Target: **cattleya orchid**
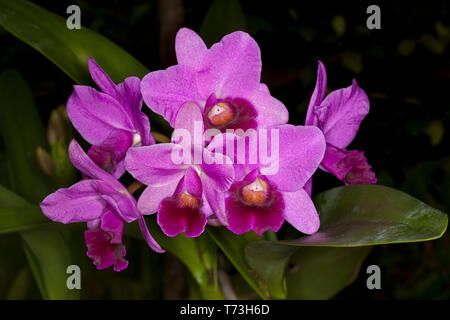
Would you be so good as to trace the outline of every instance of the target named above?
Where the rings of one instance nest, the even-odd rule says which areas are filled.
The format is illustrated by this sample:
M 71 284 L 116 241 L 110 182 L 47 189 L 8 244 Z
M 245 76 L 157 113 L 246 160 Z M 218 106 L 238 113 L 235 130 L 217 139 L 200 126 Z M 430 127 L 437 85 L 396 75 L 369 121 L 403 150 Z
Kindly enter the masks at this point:
M 244 163 L 240 164 L 238 159 L 239 155 L 235 146 L 245 145 L 246 137 L 227 134 L 215 137 L 209 146 L 213 150 L 223 150 L 231 145 L 236 149 L 232 151 L 236 168 L 235 181 L 227 194 L 225 203 L 226 213 L 226 225 L 233 233 L 240 234 L 253 230 L 261 236 L 266 230 L 278 231 L 285 220 L 301 232 L 309 234 L 315 233 L 320 225 L 319 217 L 310 197 L 303 188 L 305 184 L 317 169 L 323 157 L 325 150 L 325 142 L 322 132 L 316 127 L 281 125 L 259 130 L 254 136 L 257 141 L 257 150 L 247 149 L 257 154 L 257 159 L 254 163 L 249 159 L 252 155 L 246 155 Z M 263 156 L 265 152 L 261 152 L 261 149 L 270 149 L 273 154 L 269 161 Z M 234 144 L 222 143 L 222 140 L 245 140 Z M 270 161 L 276 161 L 276 166 Z M 229 150 L 224 152 L 228 154 Z M 251 146 L 251 142 L 247 145 Z
M 145 214 L 151 214 L 157 212 L 157 221 L 164 233 L 169 236 L 174 236 L 182 232 L 189 237 L 196 237 L 202 233 L 207 222 L 207 217 L 214 215 L 220 218 L 224 216 L 224 192 L 228 190 L 234 179 L 234 170 L 226 156 L 216 152 L 211 152 L 208 148 L 204 148 L 204 141 L 192 141 L 190 137 L 195 137 L 195 124 L 200 124 L 199 133 L 203 136 L 203 124 L 201 111 L 195 103 L 189 102 L 181 106 L 174 123 L 175 130 L 171 142 L 142 147 L 133 148 L 128 151 L 125 161 L 127 170 L 138 180 L 147 185 L 138 202 L 138 210 Z M 174 161 L 174 155 L 180 155 L 184 161 Z M 180 131 L 185 136 L 179 136 Z
M 342 181 L 346 185 L 367 183 L 372 184 L 376 183 L 376 178 L 363 152 L 355 150 L 346 150 L 347 146 L 351 143 L 360 127 L 360 124 L 369 111 L 369 101 L 367 95 L 357 84 L 355 79 L 351 86 L 333 91 L 324 98 L 327 84 L 327 78 L 325 65 L 319 60 L 316 84 L 308 107 L 305 124 L 311 126 L 315 126 L 321 129 L 324 134 L 327 145 L 324 157 L 321 164 L 320 168 L 334 175 Z M 312 181 L 310 179 L 305 188 L 311 195 Z
M 47 196 L 40 204 L 43 214 L 55 222 L 68 223 L 87 222 L 88 229 L 85 233 L 86 242 L 88 249 L 87 255 L 92 259 L 97 267 L 101 269 L 114 265 L 114 270 L 119 271 L 127 267 L 127 263 L 124 259 L 126 249 L 122 243 L 122 236 L 124 224 L 137 220 L 143 235 L 149 246 L 156 252 L 165 252 L 149 233 L 143 216 L 137 211 L 136 200 L 120 182 L 110 174 L 100 168 L 91 160 L 74 139 L 69 146 L 69 155 L 72 163 L 87 178 L 80 181 L 68 188 L 62 188 Z
M 188 237 L 197 237 L 203 232 L 207 223 L 217 226 L 225 226 L 234 233 L 240 234 L 253 230 L 260 235 L 269 230 L 277 232 L 286 220 L 302 233 L 311 234 L 319 230 L 320 220 L 311 198 L 311 177 L 319 167 L 335 175 L 346 184 L 376 182 L 375 178 L 362 152 L 346 149 L 354 137 L 362 120 L 369 110 L 369 103 L 366 95 L 354 81 L 351 87 L 334 91 L 325 98 L 326 76 L 324 65 L 319 61 L 318 79 L 307 113 L 306 126 L 287 125 L 288 113 L 284 105 L 272 96 L 266 86 L 260 82 L 261 60 L 259 46 L 247 33 L 238 31 L 228 35 L 208 49 L 200 37 L 190 29 L 182 28 L 176 36 L 177 65 L 147 74 L 142 81 L 135 77 L 129 77 L 117 86 L 92 58 L 88 59 L 89 70 L 94 81 L 103 92 L 87 86 L 75 86 L 67 104 L 67 113 L 74 126 L 91 146 L 87 154 L 74 139 L 69 146 L 69 156 L 74 166 L 81 171 L 83 179 L 70 187 L 60 189 L 46 197 L 41 203 L 42 212 L 52 220 L 63 223 L 87 222 L 85 236 L 88 256 L 100 270 L 112 266 L 116 272 L 122 270 L 129 264 L 125 259 L 126 249 L 122 239 L 125 223 L 138 222 L 142 233 L 150 248 L 157 252 L 165 252 L 148 232 L 144 215 L 157 214 L 157 223 L 167 236 L 173 237 L 181 233 Z M 153 111 L 162 115 L 174 129 L 170 142 L 156 144 L 150 132 L 150 121 L 141 110 L 143 99 Z M 118 180 L 126 171 L 147 186 L 137 200 Z
M 67 113 L 72 123 L 86 141 L 93 145 L 89 150 L 88 154 L 94 162 L 117 178 L 120 178 L 125 171 L 123 160 L 128 149 L 132 146 L 154 144 L 155 142 L 150 132 L 150 124 L 146 115 L 141 111 L 142 103 L 142 96 L 140 92 L 140 80 L 136 77 L 129 77 L 117 86 L 93 59 L 89 57 L 88 62 L 89 70 L 93 80 L 103 92 L 98 91 L 92 87 L 75 85 L 73 92 L 67 103 Z
M 227 129 L 249 129 L 287 123 L 288 119 L 288 112 L 283 103 L 271 96 L 266 85 L 260 82 L 261 68 L 261 57 L 260 50 L 255 40 L 246 33 L 241 31 L 234 32 L 228 35 L 208 49 L 202 39 L 193 31 L 183 27 L 177 32 L 175 45 L 178 64 L 167 69 L 149 73 L 142 79 L 141 90 L 145 103 L 155 112 L 161 115 L 173 126 L 179 109 L 187 102 L 195 102 L 201 110 L 205 128 L 214 128 L 223 132 Z

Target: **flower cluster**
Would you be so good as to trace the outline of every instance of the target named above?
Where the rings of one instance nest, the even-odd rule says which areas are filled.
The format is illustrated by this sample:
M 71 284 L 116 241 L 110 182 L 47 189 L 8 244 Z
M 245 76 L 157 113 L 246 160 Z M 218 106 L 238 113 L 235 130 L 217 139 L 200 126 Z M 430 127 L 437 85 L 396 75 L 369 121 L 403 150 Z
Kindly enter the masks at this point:
M 330 172 L 346 184 L 363 183 L 375 183 L 376 179 L 362 152 L 346 149 L 355 136 L 363 119 L 370 109 L 367 96 L 354 81 L 350 87 L 334 91 L 325 97 L 326 73 L 323 65 L 320 61 L 317 82 L 308 108 L 305 126 L 288 124 L 288 112 L 284 104 L 271 95 L 266 85 L 260 82 L 261 68 L 261 55 L 257 42 L 246 33 L 238 31 L 228 35 L 208 49 L 200 37 L 190 29 L 182 28 L 176 36 L 177 65 L 147 74 L 142 80 L 130 76 L 117 86 L 92 58 L 88 60 L 89 70 L 94 81 L 101 90 L 86 86 L 76 86 L 67 103 L 67 113 L 75 128 L 91 146 L 86 154 L 76 141 L 72 141 L 69 147 L 70 160 L 82 174 L 83 179 L 70 187 L 60 189 L 46 197 L 41 204 L 42 211 L 48 218 L 61 223 L 87 222 L 85 236 L 88 255 L 100 270 L 114 265 L 114 270 L 119 271 L 127 267 L 126 253 L 122 238 L 125 223 L 138 222 L 144 237 L 151 248 L 159 253 L 164 251 L 148 232 L 144 215 L 157 214 L 157 221 L 162 231 L 171 238 L 183 232 L 186 237 L 197 237 L 204 231 L 206 224 L 224 226 L 238 235 L 252 230 L 261 235 L 266 231 L 278 231 L 285 220 L 301 232 L 311 234 L 319 230 L 320 220 L 311 198 L 312 176 L 318 168 Z M 163 116 L 174 129 L 170 142 L 156 144 L 151 134 L 149 120 L 141 110 L 143 102 L 153 111 Z M 126 171 L 146 186 L 138 200 L 118 180 Z

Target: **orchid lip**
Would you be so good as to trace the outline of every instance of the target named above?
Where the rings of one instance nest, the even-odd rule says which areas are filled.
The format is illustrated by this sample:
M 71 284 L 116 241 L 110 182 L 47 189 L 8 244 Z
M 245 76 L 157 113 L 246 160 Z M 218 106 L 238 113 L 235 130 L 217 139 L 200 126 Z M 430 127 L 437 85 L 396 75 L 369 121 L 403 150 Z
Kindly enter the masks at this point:
M 242 187 L 241 191 L 240 191 L 242 198 L 247 204 L 252 205 L 261 205 L 266 203 L 269 198 L 269 185 L 265 181 L 258 177 L 255 181 Z

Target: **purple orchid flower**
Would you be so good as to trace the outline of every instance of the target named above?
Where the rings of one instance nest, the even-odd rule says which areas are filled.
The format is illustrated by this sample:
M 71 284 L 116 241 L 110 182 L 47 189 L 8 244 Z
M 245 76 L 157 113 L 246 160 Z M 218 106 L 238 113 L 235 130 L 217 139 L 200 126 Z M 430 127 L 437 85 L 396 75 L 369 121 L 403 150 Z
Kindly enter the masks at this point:
M 288 119 L 288 112 L 285 106 L 278 100 L 272 97 L 266 85 L 260 82 L 261 68 L 261 59 L 260 50 L 255 40 L 245 32 L 239 31 L 227 35 L 219 42 L 208 49 L 202 39 L 193 31 L 184 27 L 177 32 L 175 45 L 178 64 L 167 69 L 149 73 L 142 79 L 141 90 L 145 102 L 153 111 L 161 115 L 173 126 L 179 109 L 185 103 L 191 101 L 196 103 L 201 109 L 206 129 L 215 128 L 223 132 L 227 129 L 247 129 L 287 123 Z
M 223 151 L 223 148 L 234 144 L 224 143 L 219 140 L 234 140 L 235 170 L 235 181 L 227 194 L 225 205 L 226 209 L 226 220 L 224 224 L 234 233 L 240 234 L 253 230 L 260 235 L 269 230 L 277 232 L 285 220 L 302 232 L 308 234 L 316 233 L 320 225 L 320 221 L 314 205 L 310 197 L 303 188 L 305 184 L 315 172 L 323 158 L 326 146 L 324 136 L 318 128 L 311 126 L 280 125 L 266 129 L 259 129 L 257 139 L 258 151 L 256 151 L 258 159 L 252 165 L 248 153 L 241 165 L 237 158 L 236 146 L 240 144 L 238 140 L 247 138 L 227 133 L 216 136 L 208 147 L 214 150 Z M 278 154 L 272 154 L 272 161 L 276 162 L 275 170 L 271 169 L 275 163 L 263 159 L 260 152 L 266 142 L 262 141 L 260 133 L 263 130 L 267 137 L 267 146 L 265 150 L 277 150 L 277 148 L 271 149 L 273 144 L 280 142 L 278 148 Z M 275 140 L 271 134 L 275 129 L 278 133 Z
M 197 237 L 203 232 L 208 218 L 214 215 L 221 219 L 225 216 L 224 192 L 228 190 L 234 179 L 234 170 L 230 159 L 221 154 L 212 152 L 208 148 L 204 148 L 204 141 L 191 141 L 190 137 L 195 137 L 196 124 L 200 124 L 199 133 L 203 134 L 204 130 L 201 110 L 194 102 L 188 102 L 181 107 L 174 122 L 175 131 L 172 137 L 172 142 L 139 147 L 129 149 L 125 161 L 126 168 L 136 179 L 147 185 L 138 201 L 138 210 L 145 214 L 152 214 L 157 212 L 157 219 L 158 223 L 165 234 L 172 237 L 182 232 L 189 237 Z M 174 161 L 174 155 L 185 157 L 185 161 Z M 184 137 L 178 136 L 178 132 L 185 133 Z M 200 161 L 196 160 L 197 155 L 201 157 Z
M 319 61 L 316 85 L 309 104 L 305 124 L 320 128 L 324 134 L 327 145 L 325 155 L 320 167 L 324 170 L 333 174 L 347 185 L 354 184 L 373 184 L 377 181 L 375 175 L 372 171 L 363 152 L 355 150 L 346 150 L 347 146 L 351 143 L 360 127 L 360 124 L 369 111 L 369 101 L 367 95 L 357 84 L 355 79 L 351 86 L 333 91 L 324 98 L 327 82 L 327 77 L 325 67 L 321 61 Z M 312 181 L 308 181 L 305 189 L 311 194 Z
M 150 132 L 150 124 L 146 115 L 141 111 L 142 103 L 142 96 L 140 92 L 140 80 L 136 77 L 129 77 L 117 86 L 92 58 L 88 58 L 88 65 L 91 76 L 94 81 L 103 92 L 98 91 L 92 87 L 75 85 L 66 107 L 68 116 L 75 127 L 86 141 L 93 145 L 87 153 L 95 163 L 118 179 L 125 171 L 123 160 L 127 150 L 132 146 L 155 144 Z
M 137 220 L 147 244 L 156 252 L 165 252 L 148 232 L 144 218 L 137 210 L 136 200 L 120 182 L 110 174 L 100 168 L 91 160 L 74 139 L 69 146 L 69 156 L 74 166 L 89 178 L 82 180 L 68 188 L 62 188 L 49 195 L 41 202 L 40 206 L 45 216 L 54 221 L 66 224 L 68 223 L 87 222 L 88 229 L 85 233 L 86 244 L 88 248 L 87 254 L 93 261 L 97 268 L 102 269 L 114 265 L 114 270 L 119 271 L 127 267 L 127 262 L 124 258 L 125 254 L 125 247 L 122 242 L 124 223 L 129 223 Z

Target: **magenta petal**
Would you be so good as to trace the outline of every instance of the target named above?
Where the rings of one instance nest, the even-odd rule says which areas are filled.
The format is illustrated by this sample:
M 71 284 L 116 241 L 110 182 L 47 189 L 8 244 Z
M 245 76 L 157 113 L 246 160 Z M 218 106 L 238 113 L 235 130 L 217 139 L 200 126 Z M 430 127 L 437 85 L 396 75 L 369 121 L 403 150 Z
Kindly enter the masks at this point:
M 327 84 L 327 76 L 325 66 L 319 59 L 318 63 L 318 67 L 316 83 L 314 90 L 309 103 L 305 124 L 306 125 L 312 125 L 317 126 L 318 122 L 316 117 L 313 112 L 314 112 L 314 107 L 320 106 L 324 98 Z
M 149 146 L 130 148 L 127 153 L 125 160 L 125 165 L 129 173 L 138 180 L 148 185 L 155 186 L 155 187 L 165 185 L 175 181 L 179 181 L 184 175 L 186 165 L 174 163 L 172 156 L 172 153 L 180 154 L 184 149 L 179 145 L 171 143 L 163 143 Z
M 316 209 L 310 197 L 303 188 L 299 190 L 294 192 L 282 192 L 285 205 L 284 216 L 289 223 L 297 229 L 302 232 L 308 234 L 314 233 L 319 229 L 320 223 L 319 217 Z
M 238 31 L 227 35 L 219 42 L 213 45 L 204 56 L 203 63 L 203 71 L 198 74 L 198 87 L 202 96 L 207 97 L 212 93 L 215 93 L 217 97 L 224 98 L 228 96 L 236 97 L 252 91 L 259 87 L 261 68 L 261 59 L 260 50 L 255 40 L 248 34 L 242 31 Z
M 160 253 L 164 253 L 166 251 L 165 250 L 161 248 L 161 247 L 151 235 L 146 224 L 145 219 L 142 215 L 138 220 L 139 226 L 142 234 L 147 244 L 150 248 L 156 252 Z
M 101 226 L 100 224 L 101 229 L 110 235 L 110 243 L 113 244 L 121 244 L 122 240 L 124 225 L 123 221 L 115 215 L 112 211 L 108 210 L 102 217 L 101 222 Z
M 183 104 L 189 101 L 200 101 L 202 100 L 198 92 L 196 84 L 196 73 L 192 68 L 182 65 L 176 65 L 165 70 L 155 71 L 148 74 L 144 77 L 141 83 L 141 90 L 145 103 L 149 106 L 151 110 L 161 115 L 173 126 L 177 112 Z
M 114 271 L 121 271 L 127 267 L 128 263 L 124 258 L 126 254 L 125 246 L 122 244 L 122 240 L 124 224 L 122 220 L 119 218 L 108 208 L 101 219 L 101 223 L 97 224 L 97 226 L 91 225 L 88 231 L 85 232 L 86 245 L 88 249 L 87 256 L 91 258 L 98 269 L 103 269 L 114 265 Z
M 148 117 L 141 111 L 143 99 L 140 90 L 140 79 L 136 77 L 128 77 L 121 83 L 117 85 L 117 89 L 122 105 L 125 109 L 132 119 L 134 124 L 135 129 L 140 136 L 142 145 L 150 145 L 155 143 L 154 139 L 150 132 L 150 123 Z
M 316 127 L 285 125 L 270 128 L 268 131 L 271 139 L 272 135 L 272 130 L 278 130 L 279 134 L 279 141 L 271 141 L 270 150 L 273 142 L 278 142 L 279 146 L 279 154 L 274 156 L 272 160 L 272 164 L 266 160 L 267 164 L 260 169 L 261 174 L 265 175 L 270 182 L 276 186 L 279 191 L 295 191 L 303 187 L 316 170 L 322 160 L 325 150 L 325 141 L 322 132 Z
M 85 222 L 99 218 L 102 214 L 106 206 L 106 204 L 98 193 L 98 185 L 104 182 L 97 180 L 83 180 L 68 188 L 62 188 L 47 196 L 40 204 L 40 206 L 45 216 L 54 221 L 64 223 Z
M 139 212 L 144 215 L 148 215 L 156 213 L 158 211 L 160 204 L 162 200 L 173 195 L 177 186 L 180 181 L 175 181 L 165 185 L 159 186 L 157 187 L 147 186 L 139 198 L 137 207 Z
M 175 47 L 177 59 L 178 63 L 190 66 L 194 68 L 201 68 L 203 58 L 207 51 L 207 48 L 205 44 L 198 34 L 191 30 L 187 28 L 182 28 L 176 33 Z
M 234 168 L 231 160 L 227 157 L 218 152 L 212 152 L 208 149 L 204 149 L 203 156 L 203 161 L 204 163 L 200 165 L 201 169 L 209 179 L 210 182 L 214 188 L 220 191 L 227 191 L 233 182 L 235 177 L 234 172 Z
M 267 85 L 263 83 L 260 83 L 259 86 L 258 90 L 264 93 L 270 94 L 270 93 L 269 89 Z
M 282 225 L 284 221 L 283 213 L 284 205 L 282 197 L 280 193 L 274 190 L 272 194 L 273 198 L 269 205 L 264 207 L 252 206 L 248 206 L 242 203 L 239 199 L 239 195 L 232 193 L 225 201 L 228 225 L 227 226 L 231 231 L 237 234 L 241 234 L 253 230 L 260 235 L 269 230 L 277 232 Z M 238 187 L 239 184 L 233 185 Z
M 312 176 L 305 184 L 303 188 L 310 197 L 312 194 Z
M 361 122 L 369 111 L 369 101 L 366 94 L 357 84 L 354 79 L 351 86 L 331 92 L 322 103 L 320 107 L 315 108 L 315 112 L 318 117 L 320 127 L 324 133 L 326 142 L 342 149 L 346 148 L 354 138 L 359 128 Z
M 90 158 L 88 156 L 83 150 L 76 140 L 72 140 L 69 146 L 69 156 L 73 165 L 80 171 L 85 175 L 92 178 L 104 181 L 111 185 L 115 187 L 117 192 L 127 192 L 126 188 L 121 185 L 115 178 L 103 170 Z
M 108 138 L 99 146 L 93 146 L 89 149 L 88 154 L 91 159 L 100 167 L 104 170 L 112 174 L 116 178 L 120 178 L 124 172 L 123 168 L 124 169 L 123 165 L 118 167 L 119 163 L 124 159 L 126 152 L 131 145 L 133 141 L 133 137 L 131 133 L 126 131 L 118 130 L 114 130 Z
M 94 265 L 96 265 L 98 269 L 104 269 L 109 267 L 113 265 L 115 259 L 114 250 L 114 246 L 109 243 L 109 235 L 101 230 L 86 230 L 85 235 L 86 245 L 88 250 L 86 255 L 93 260 Z
M 128 266 L 128 262 L 124 258 L 126 254 L 126 250 L 124 245 L 120 243 L 116 244 L 111 243 L 109 234 L 101 229 L 96 230 L 89 230 L 85 231 L 85 237 L 87 249 L 87 256 L 93 260 L 94 265 L 96 265 L 98 269 L 104 269 L 114 265 L 114 271 L 118 272 L 124 269 Z
M 210 178 L 206 177 L 202 177 L 203 187 L 203 192 L 204 206 L 205 208 L 204 213 L 207 215 L 215 214 L 222 224 L 227 225 L 227 220 L 225 212 L 225 195 L 223 191 L 219 191 L 215 189 L 212 183 Z
M 191 166 L 186 171 L 183 181 L 184 186 L 183 187 L 183 191 L 187 192 L 191 195 L 197 198 L 201 198 L 202 196 L 202 182 L 195 168 Z
M 235 180 L 239 180 L 250 172 L 258 167 L 256 153 L 251 151 L 248 151 L 251 146 L 250 140 L 250 136 L 240 136 L 229 132 L 216 135 L 211 141 L 207 147 L 207 150 L 217 154 L 217 153 L 225 155 L 233 163 Z M 255 130 L 255 137 L 255 142 L 257 138 L 257 134 Z M 251 156 L 255 158 L 251 160 Z M 245 149 L 245 152 L 241 151 Z
M 271 96 L 268 92 L 264 92 L 260 90 L 254 90 L 251 95 L 248 96 L 248 100 L 252 103 L 257 113 L 257 116 L 256 120 L 259 128 L 265 128 L 274 125 L 278 125 L 287 123 L 289 118 L 289 114 L 287 109 L 282 102 Z
M 74 86 L 74 90 L 67 103 L 66 109 L 69 118 L 74 126 L 80 133 L 86 141 L 94 145 L 98 145 L 108 138 L 113 130 L 118 129 L 132 132 L 134 128 L 131 120 L 117 100 L 106 94 L 99 92 L 91 87 L 83 86 Z
M 140 79 L 136 77 L 132 76 L 133 77 L 128 77 L 121 83 L 117 87 L 117 92 L 120 94 L 118 99 L 128 114 L 132 116 L 132 118 L 136 123 L 136 115 L 139 114 L 142 107 L 143 98 L 140 92 Z
M 126 250 L 125 245 L 116 245 L 114 249 L 114 258 L 115 256 L 114 265 L 114 271 L 119 272 L 127 268 L 128 264 L 128 261 L 124 259 L 124 258 L 126 254 Z
M 73 165 L 85 175 L 102 181 L 101 183 L 97 183 L 96 186 L 98 193 L 103 199 L 105 201 L 116 210 L 117 214 L 124 220 L 128 222 L 134 221 L 138 216 L 136 206 L 136 202 L 132 196 L 124 186 L 116 179 L 114 177 L 98 167 L 84 152 L 79 144 L 73 139 L 69 146 L 69 155 Z
M 374 173 L 372 172 L 371 167 L 367 162 L 367 160 L 363 153 L 356 150 L 342 150 L 331 145 L 327 145 L 326 153 L 322 162 L 322 167 L 327 171 L 331 173 L 346 184 L 344 185 L 357 184 L 373 184 L 377 181 Z
M 204 214 L 198 209 L 192 209 L 187 207 L 183 208 L 179 207 L 175 198 L 168 198 L 162 201 L 157 217 L 158 223 L 165 234 L 172 237 L 176 236 L 180 233 L 185 232 L 185 236 L 190 237 L 198 237 L 204 230 L 207 220 Z
M 204 128 L 202 112 L 197 104 L 193 102 L 187 102 L 180 108 L 177 114 L 174 125 L 174 133 L 171 138 L 177 137 L 177 141 L 173 140 L 174 143 L 181 144 L 188 146 L 192 144 L 196 144 L 203 147 L 203 136 Z M 191 137 L 186 142 L 184 138 L 179 139 L 180 137 L 184 137 L 187 133 Z M 196 141 L 195 136 L 200 137 L 200 141 Z
M 115 98 L 117 98 L 116 85 L 93 58 L 89 57 L 88 60 L 88 67 L 92 78 L 99 88 L 105 93 Z

